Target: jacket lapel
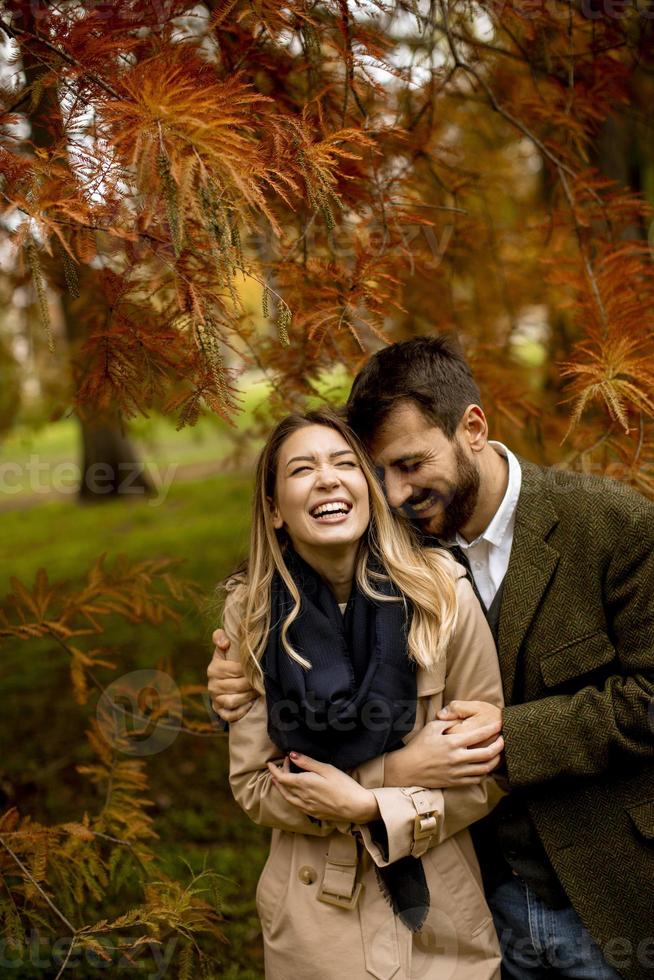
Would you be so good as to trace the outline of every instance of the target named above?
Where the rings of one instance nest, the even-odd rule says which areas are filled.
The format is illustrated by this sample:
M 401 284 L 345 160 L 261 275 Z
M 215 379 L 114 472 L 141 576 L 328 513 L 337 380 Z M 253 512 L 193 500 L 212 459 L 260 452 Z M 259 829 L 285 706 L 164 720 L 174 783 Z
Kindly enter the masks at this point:
M 506 703 L 512 703 L 519 654 L 522 643 L 556 567 L 559 557 L 558 552 L 547 543 L 546 537 L 559 520 L 546 488 L 542 470 L 521 458 L 522 482 L 517 508 L 510 560 L 504 584 L 499 626 L 498 649 Z

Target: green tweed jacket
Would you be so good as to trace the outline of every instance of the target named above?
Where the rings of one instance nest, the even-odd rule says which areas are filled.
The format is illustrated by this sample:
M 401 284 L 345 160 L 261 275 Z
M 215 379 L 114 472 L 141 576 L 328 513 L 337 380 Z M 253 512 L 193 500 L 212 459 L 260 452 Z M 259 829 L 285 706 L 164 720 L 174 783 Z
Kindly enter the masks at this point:
M 523 479 L 500 617 L 498 646 L 506 700 L 504 731 L 509 783 L 523 793 L 538 833 L 571 902 L 615 969 L 629 980 L 654 980 L 654 504 L 616 481 L 543 468 L 520 459 Z

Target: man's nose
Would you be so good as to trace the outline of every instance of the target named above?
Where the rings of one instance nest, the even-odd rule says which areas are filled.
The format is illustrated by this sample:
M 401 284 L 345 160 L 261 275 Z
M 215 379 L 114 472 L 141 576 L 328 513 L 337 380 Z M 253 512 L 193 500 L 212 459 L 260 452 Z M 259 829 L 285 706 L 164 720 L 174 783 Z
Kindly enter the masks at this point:
M 401 507 L 412 495 L 411 486 L 399 474 L 385 473 L 384 486 L 387 499 L 390 506 L 397 509 Z

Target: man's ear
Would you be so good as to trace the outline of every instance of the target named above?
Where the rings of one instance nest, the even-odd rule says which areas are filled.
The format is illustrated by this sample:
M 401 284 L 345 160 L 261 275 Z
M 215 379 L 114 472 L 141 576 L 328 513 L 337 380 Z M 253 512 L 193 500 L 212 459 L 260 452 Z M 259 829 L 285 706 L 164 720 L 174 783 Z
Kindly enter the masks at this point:
M 461 420 L 460 427 L 464 436 L 473 452 L 479 452 L 486 446 L 488 439 L 488 425 L 483 411 L 479 405 L 471 404 L 466 409 Z

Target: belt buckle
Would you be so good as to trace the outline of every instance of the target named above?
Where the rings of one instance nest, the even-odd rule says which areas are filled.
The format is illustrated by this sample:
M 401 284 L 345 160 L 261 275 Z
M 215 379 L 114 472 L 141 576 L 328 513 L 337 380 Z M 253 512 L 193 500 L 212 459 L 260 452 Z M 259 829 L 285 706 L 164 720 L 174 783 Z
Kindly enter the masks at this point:
M 431 837 L 436 830 L 438 822 L 436 816 L 432 815 L 417 815 L 414 819 L 414 840 L 416 841 Z
M 331 905 L 348 910 L 353 910 L 356 906 L 363 887 L 361 883 L 357 883 L 354 888 L 352 894 L 349 898 L 345 896 L 338 895 L 322 890 L 322 886 L 318 896 L 318 900 Z

